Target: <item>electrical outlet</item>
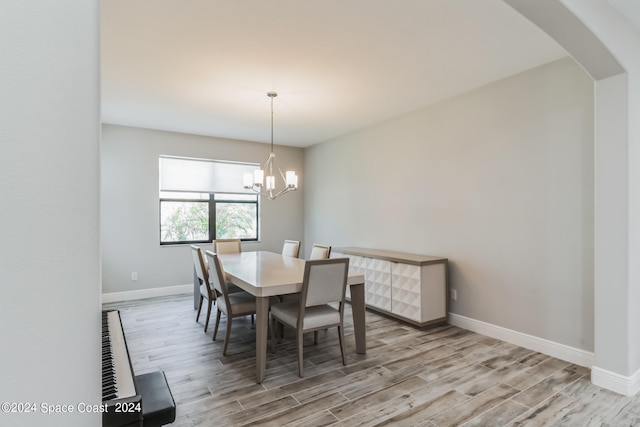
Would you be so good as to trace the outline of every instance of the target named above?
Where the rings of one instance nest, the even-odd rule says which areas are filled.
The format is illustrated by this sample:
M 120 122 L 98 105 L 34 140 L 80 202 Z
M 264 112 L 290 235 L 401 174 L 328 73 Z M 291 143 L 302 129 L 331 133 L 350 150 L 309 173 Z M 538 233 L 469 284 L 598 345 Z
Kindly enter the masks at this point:
M 450 296 L 451 300 L 456 301 L 457 299 L 457 290 L 455 289 L 451 289 L 450 292 Z
M 138 279 L 138 273 L 136 272 L 132 272 L 131 275 L 131 280 L 133 281 L 137 281 Z

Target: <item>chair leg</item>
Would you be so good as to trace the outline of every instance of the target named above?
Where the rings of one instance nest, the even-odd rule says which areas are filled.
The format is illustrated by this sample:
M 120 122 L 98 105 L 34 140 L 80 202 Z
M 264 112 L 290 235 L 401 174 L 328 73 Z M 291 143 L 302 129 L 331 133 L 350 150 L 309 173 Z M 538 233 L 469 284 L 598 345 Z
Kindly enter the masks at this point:
M 209 298 L 208 303 L 208 308 L 207 313 L 205 326 L 204 330 L 205 334 L 207 332 L 210 319 L 211 312 L 212 306 L 212 302 Z
M 298 357 L 299 378 L 303 378 L 303 350 L 304 336 L 301 329 L 298 329 L 297 332 Z
M 214 342 L 216 338 L 219 325 L 221 316 L 221 311 L 219 310 L 217 310 L 216 320 L 214 330 L 213 336 L 213 340 Z
M 344 338 L 344 329 L 342 325 L 338 325 L 338 333 L 339 341 L 341 352 L 343 365 L 347 366 L 346 365 L 346 358 L 344 344 L 345 339 Z
M 200 295 L 199 305 L 196 318 L 196 322 L 198 322 L 202 307 L 203 303 L 204 296 Z
M 271 337 L 271 352 L 274 353 L 276 352 L 276 348 L 277 330 L 277 319 L 274 317 L 272 317 L 271 324 L 271 329 L 270 333 Z
M 314 345 L 317 345 L 318 343 L 318 331 L 314 331 Z
M 232 321 L 232 317 L 228 315 L 226 316 L 227 320 L 227 324 L 225 337 L 223 349 L 223 355 L 226 355 L 228 345 L 230 338 Z
M 284 324 L 279 322 L 277 323 L 278 329 L 277 328 L 278 338 L 278 344 L 279 342 L 281 341 L 279 340 L 284 338 Z

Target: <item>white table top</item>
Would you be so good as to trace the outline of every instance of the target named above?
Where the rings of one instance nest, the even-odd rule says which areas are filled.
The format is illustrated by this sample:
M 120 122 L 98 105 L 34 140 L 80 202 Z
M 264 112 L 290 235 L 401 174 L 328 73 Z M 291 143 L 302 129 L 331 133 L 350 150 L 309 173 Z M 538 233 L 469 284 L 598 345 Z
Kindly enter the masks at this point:
M 305 260 L 286 256 L 276 253 L 264 251 L 257 251 L 253 252 L 244 252 L 232 254 L 218 254 L 228 280 L 257 297 L 265 297 L 300 292 L 304 274 Z M 348 285 L 364 283 L 364 274 L 350 270 L 348 276 Z

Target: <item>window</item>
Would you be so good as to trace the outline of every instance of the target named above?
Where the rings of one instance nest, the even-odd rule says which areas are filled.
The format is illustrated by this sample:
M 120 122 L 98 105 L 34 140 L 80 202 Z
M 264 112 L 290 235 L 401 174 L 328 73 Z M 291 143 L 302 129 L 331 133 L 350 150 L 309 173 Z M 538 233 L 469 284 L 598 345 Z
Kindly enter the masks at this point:
M 160 244 L 203 243 L 222 238 L 239 238 L 246 241 L 258 241 L 259 210 L 259 196 L 253 193 L 246 193 L 242 186 L 242 176 L 246 171 L 255 169 L 258 165 L 214 161 L 199 159 L 190 159 L 160 156 Z
M 209 202 L 210 194 L 196 193 L 182 193 L 160 192 L 160 243 L 163 244 L 189 242 L 206 242 L 210 240 L 209 233 L 210 215 Z
M 203 193 L 184 193 L 160 192 L 160 243 L 165 244 L 210 242 L 215 239 L 228 238 L 239 238 L 243 240 L 258 240 L 258 196 L 245 194 Z
M 214 194 L 213 199 L 215 218 L 215 238 L 239 238 L 245 240 L 257 240 L 258 236 L 258 195 L 232 194 Z

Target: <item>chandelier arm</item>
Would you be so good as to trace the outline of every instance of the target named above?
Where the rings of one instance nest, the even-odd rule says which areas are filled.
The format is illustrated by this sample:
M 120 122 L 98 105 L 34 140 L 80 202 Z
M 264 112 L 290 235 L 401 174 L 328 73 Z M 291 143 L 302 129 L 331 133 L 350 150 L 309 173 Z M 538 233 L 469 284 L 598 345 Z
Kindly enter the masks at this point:
M 266 162 L 263 164 L 262 169 L 262 170 L 266 172 L 267 171 L 267 167 L 269 163 L 270 159 L 269 157 Z
M 272 197 L 275 198 L 286 193 L 290 191 L 295 190 L 295 187 L 286 187 L 284 188 L 274 196 Z
M 262 190 L 261 187 L 255 185 L 252 187 L 252 191 L 264 197 L 268 197 L 268 198 L 272 199 L 274 198 L 271 191 L 267 192 Z

